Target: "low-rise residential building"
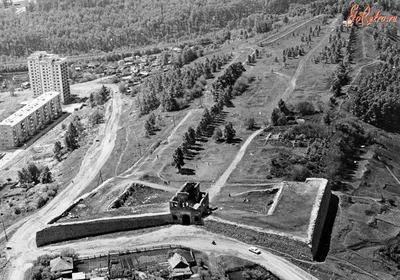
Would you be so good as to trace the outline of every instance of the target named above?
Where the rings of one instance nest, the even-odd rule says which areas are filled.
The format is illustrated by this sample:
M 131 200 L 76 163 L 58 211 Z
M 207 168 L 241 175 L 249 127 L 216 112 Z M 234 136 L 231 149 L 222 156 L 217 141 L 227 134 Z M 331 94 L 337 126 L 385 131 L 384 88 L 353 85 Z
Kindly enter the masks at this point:
M 10 149 L 18 146 L 35 134 L 38 131 L 43 128 L 46 124 L 60 116 L 62 112 L 61 103 L 61 96 L 59 92 L 51 91 L 52 92 L 47 92 L 37 97 L 22 108 L 4 120 L 0 122 L 0 149 Z
M 51 272 L 58 273 L 62 275 L 65 275 L 72 274 L 73 268 L 74 268 L 73 263 L 73 259 L 70 257 L 58 257 L 56 258 L 51 260 L 50 263 Z

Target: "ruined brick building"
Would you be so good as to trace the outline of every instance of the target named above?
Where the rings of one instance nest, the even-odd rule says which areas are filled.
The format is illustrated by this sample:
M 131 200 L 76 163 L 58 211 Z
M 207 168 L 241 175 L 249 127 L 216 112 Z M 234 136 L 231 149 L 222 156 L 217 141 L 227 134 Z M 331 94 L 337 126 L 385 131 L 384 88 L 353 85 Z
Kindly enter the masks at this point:
M 209 197 L 208 193 L 200 191 L 200 184 L 195 182 L 186 182 L 176 194 L 169 202 L 170 206 L 170 211 L 172 215 L 174 222 L 179 223 L 186 225 L 193 224 L 203 224 L 203 220 L 202 218 L 209 206 Z

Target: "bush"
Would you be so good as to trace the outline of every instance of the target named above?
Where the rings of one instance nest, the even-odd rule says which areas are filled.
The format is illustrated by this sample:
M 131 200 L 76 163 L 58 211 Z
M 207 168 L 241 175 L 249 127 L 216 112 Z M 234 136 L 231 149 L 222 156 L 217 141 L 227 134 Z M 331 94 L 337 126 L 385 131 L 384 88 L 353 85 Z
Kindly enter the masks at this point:
M 233 95 L 240 95 L 245 91 L 247 90 L 249 82 L 249 80 L 247 77 L 243 76 L 237 79 L 233 86 Z
M 47 202 L 49 198 L 47 194 L 43 194 L 42 196 L 41 194 L 37 200 L 36 205 L 37 205 L 36 208 L 38 209 L 44 206 Z
M 293 127 L 292 127 L 284 133 L 284 138 L 287 139 L 291 140 L 295 140 L 297 135 L 304 135 L 306 139 L 310 139 L 325 138 L 327 134 L 326 128 L 323 126 L 319 124 L 313 123 L 302 123 L 304 124 L 299 124 Z
M 315 108 L 312 102 L 306 101 L 301 101 L 296 104 L 295 105 L 295 109 L 302 115 L 310 115 L 314 113 L 315 112 Z
M 223 136 L 223 134 L 220 128 L 215 128 L 212 138 L 217 141 L 218 140 L 222 138 Z
M 246 118 L 244 122 L 245 127 L 248 129 L 254 129 L 255 123 L 255 121 L 253 117 L 248 117 L 250 118 Z
M 307 178 L 311 176 L 312 174 L 310 170 L 304 166 L 295 166 L 291 172 L 290 173 L 290 179 L 294 181 L 303 181 Z

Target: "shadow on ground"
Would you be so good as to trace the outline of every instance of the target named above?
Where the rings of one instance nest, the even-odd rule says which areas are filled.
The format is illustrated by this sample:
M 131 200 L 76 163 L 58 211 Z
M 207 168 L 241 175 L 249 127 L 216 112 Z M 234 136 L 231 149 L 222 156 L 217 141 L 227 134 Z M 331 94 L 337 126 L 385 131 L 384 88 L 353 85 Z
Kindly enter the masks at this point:
M 330 246 L 331 238 L 333 227 L 337 213 L 338 208 L 339 200 L 338 196 L 332 194 L 327 215 L 321 236 L 321 240 L 320 241 L 319 246 L 314 257 L 314 261 L 320 262 L 324 262 L 329 252 Z

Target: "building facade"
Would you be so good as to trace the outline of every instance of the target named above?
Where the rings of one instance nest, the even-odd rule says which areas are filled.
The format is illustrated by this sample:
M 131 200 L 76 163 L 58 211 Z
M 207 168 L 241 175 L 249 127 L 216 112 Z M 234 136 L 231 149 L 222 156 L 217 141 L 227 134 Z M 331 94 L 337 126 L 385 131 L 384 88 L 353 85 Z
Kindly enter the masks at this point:
M 40 51 L 32 54 L 28 59 L 28 63 L 29 75 L 31 86 L 35 96 L 39 96 L 39 95 L 49 91 L 56 91 L 60 93 L 61 97 L 61 101 L 63 104 L 67 103 L 70 98 L 70 89 L 68 77 L 68 69 L 66 61 L 66 58 L 60 58 L 59 56 L 45 52 Z
M 203 216 L 209 208 L 209 197 L 208 193 L 200 191 L 200 184 L 195 182 L 186 182 L 176 194 L 169 202 L 170 208 L 170 212 L 172 215 L 174 222 L 179 223 L 186 225 L 193 224 L 203 224 Z
M 0 123 L 0 149 L 10 149 L 18 146 L 31 137 L 38 131 L 51 121 L 59 117 L 62 113 L 61 102 L 61 96 L 59 92 L 51 91 L 42 94 L 19 110 L 1 122 Z

